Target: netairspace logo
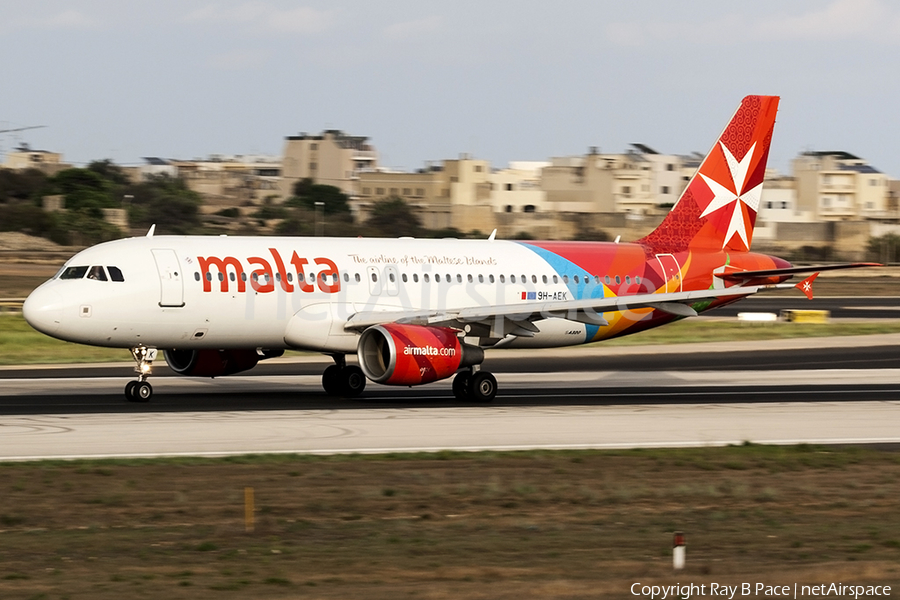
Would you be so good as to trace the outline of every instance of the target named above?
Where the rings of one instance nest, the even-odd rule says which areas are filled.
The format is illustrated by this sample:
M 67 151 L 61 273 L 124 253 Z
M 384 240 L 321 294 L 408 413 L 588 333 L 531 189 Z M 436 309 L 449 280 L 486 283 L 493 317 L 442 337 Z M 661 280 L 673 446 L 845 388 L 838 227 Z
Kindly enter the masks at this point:
M 739 596 L 760 596 L 770 598 L 794 598 L 832 596 L 858 599 L 862 597 L 891 596 L 891 586 L 873 585 L 845 585 L 841 583 L 825 583 L 817 585 L 770 585 L 762 583 L 744 583 L 732 585 L 714 583 L 706 584 L 677 584 L 668 586 L 642 585 L 638 582 L 630 587 L 631 595 L 648 597 L 652 600 L 680 599 L 685 600 L 695 596 L 708 596 L 732 599 Z

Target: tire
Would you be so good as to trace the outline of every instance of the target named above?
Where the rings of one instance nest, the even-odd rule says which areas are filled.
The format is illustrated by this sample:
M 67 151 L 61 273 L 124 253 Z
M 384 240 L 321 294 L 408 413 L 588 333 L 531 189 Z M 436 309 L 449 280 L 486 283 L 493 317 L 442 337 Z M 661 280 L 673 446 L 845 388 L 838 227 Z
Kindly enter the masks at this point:
M 322 381 L 322 385 L 326 393 L 331 396 L 340 396 L 342 391 L 341 380 L 341 369 L 336 365 L 331 365 L 323 371 Z
M 465 371 L 457 374 L 453 380 L 452 387 L 453 394 L 457 400 L 465 402 L 470 400 L 470 397 L 468 387 L 470 377 L 470 373 Z
M 136 400 L 134 394 L 134 389 L 138 383 L 137 381 L 130 381 L 126 384 L 124 394 L 125 392 L 125 399 L 130 402 L 135 402 Z
M 352 398 L 360 396 L 365 389 L 367 380 L 361 368 L 354 365 L 349 365 L 340 371 L 340 377 L 343 396 Z
M 497 383 L 495 378 L 491 373 L 484 371 L 479 371 L 470 377 L 468 385 L 469 399 L 474 402 L 485 403 L 489 403 L 495 398 L 497 391 Z
M 152 387 L 149 382 L 144 381 L 142 382 L 135 382 L 136 384 L 133 389 L 132 394 L 135 402 L 149 402 L 152 397 L 153 393 Z

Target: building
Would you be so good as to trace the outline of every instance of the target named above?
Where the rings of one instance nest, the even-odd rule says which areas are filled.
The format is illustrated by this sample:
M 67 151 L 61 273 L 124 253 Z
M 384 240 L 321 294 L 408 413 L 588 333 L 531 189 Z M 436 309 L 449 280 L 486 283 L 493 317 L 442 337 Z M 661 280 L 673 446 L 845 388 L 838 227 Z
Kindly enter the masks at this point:
M 62 154 L 41 150 L 31 149 L 28 144 L 23 144 L 11 152 L 7 153 L 3 167 L 8 169 L 15 170 L 37 169 L 45 173 L 46 175 L 51 176 L 65 169 L 72 168 L 72 164 L 62 163 Z
M 282 160 L 280 193 L 285 198 L 290 197 L 294 186 L 300 179 L 311 178 L 315 183 L 335 186 L 352 197 L 358 194 L 357 180 L 360 172 L 372 170 L 378 167 L 377 153 L 364 136 L 350 136 L 339 130 L 326 130 L 322 134 L 314 136 L 303 133 L 297 136 L 286 137 Z
M 544 168 L 548 167 L 552 163 L 541 161 L 515 161 L 510 163 L 508 168 L 492 172 L 489 177 L 490 187 L 490 193 L 489 200 L 494 212 L 515 213 L 520 212 L 524 213 L 547 212 L 553 209 L 552 205 L 547 202 L 547 193 L 541 187 L 541 175 Z
M 491 169 L 489 161 L 474 159 L 464 153 L 459 159 L 450 159 L 428 164 L 423 168 L 413 172 L 407 172 L 379 169 L 359 172 L 359 192 L 356 204 L 359 214 L 364 215 L 373 202 L 389 197 L 399 197 L 415 207 L 425 227 L 433 229 L 442 229 L 452 227 L 465 231 L 485 227 L 484 219 L 491 219 Z
M 887 176 L 870 165 L 864 160 L 847 152 L 839 151 L 803 152 L 791 162 L 796 184 L 798 210 L 809 212 L 813 220 L 820 221 L 881 219 L 888 217 L 889 181 Z
M 593 146 L 587 155 L 552 159 L 550 166 L 543 169 L 541 188 L 547 193 L 547 201 L 553 204 L 557 211 L 568 212 L 609 213 L 622 212 L 638 217 L 665 212 L 678 198 L 698 165 L 689 157 L 661 154 L 643 144 L 632 144 L 632 149 L 623 154 L 602 154 Z

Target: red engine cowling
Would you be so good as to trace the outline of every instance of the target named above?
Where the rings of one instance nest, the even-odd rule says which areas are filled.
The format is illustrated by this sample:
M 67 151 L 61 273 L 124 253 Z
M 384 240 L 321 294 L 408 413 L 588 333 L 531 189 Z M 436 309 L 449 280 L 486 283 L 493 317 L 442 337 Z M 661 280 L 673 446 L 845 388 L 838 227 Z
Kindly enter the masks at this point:
M 196 350 L 175 350 L 164 350 L 165 360 L 171 369 L 180 375 L 204 377 L 215 377 L 233 374 L 253 368 L 262 357 L 255 349 L 235 349 L 213 350 L 208 349 Z
M 482 363 L 485 353 L 479 347 L 461 343 L 456 331 L 449 328 L 394 324 L 372 326 L 362 333 L 358 347 L 358 357 L 360 366 L 367 377 L 377 383 L 392 385 L 414 385 L 427 383 L 446 378 L 454 374 L 459 368 Z

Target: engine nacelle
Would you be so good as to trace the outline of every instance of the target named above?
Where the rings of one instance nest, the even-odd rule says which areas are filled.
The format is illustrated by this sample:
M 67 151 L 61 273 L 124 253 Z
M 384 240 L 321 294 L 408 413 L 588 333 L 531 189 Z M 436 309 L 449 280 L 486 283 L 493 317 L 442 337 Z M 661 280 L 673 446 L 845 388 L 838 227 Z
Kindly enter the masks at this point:
M 444 379 L 454 374 L 459 368 L 479 364 L 484 361 L 484 351 L 479 347 L 461 343 L 456 331 L 450 328 L 395 324 L 386 324 L 369 327 L 361 335 L 358 346 L 359 363 L 365 375 L 374 382 L 391 385 L 418 385 Z
M 253 368 L 261 359 L 279 355 L 284 351 L 266 352 L 261 353 L 255 349 L 231 349 L 215 350 L 205 349 L 199 350 L 173 349 L 164 351 L 166 361 L 171 369 L 180 375 L 204 377 L 215 377 L 233 374 Z

